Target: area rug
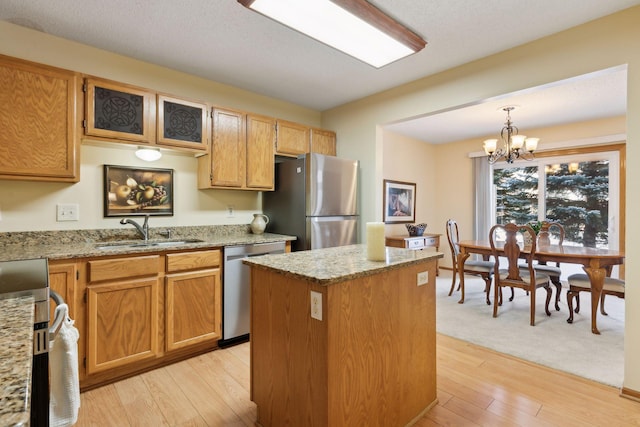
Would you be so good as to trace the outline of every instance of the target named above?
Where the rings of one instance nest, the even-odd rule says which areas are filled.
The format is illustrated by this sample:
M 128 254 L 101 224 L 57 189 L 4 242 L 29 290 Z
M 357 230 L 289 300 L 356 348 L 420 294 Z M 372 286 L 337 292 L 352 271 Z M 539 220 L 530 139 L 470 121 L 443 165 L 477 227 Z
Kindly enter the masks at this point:
M 537 294 L 535 327 L 529 326 L 529 298 L 523 290 L 515 289 L 515 301 L 509 302 L 507 297 L 498 311 L 498 317 L 492 318 L 492 306 L 486 305 L 484 294 L 484 283 L 480 278 L 465 275 L 465 304 L 457 304 L 461 293 L 455 290 L 451 297 L 447 295 L 451 285 L 451 271 L 441 270 L 436 282 L 437 320 L 436 324 L 437 332 L 500 352 L 612 386 L 621 387 L 623 382 L 624 356 L 624 300 L 609 296 L 605 300 L 605 309 L 609 315 L 598 314 L 597 322 L 601 335 L 592 334 L 590 324 L 590 293 L 581 294 L 581 312 L 575 315 L 573 324 L 567 324 L 568 310 L 566 302 L 566 283 L 561 295 L 560 311 L 555 311 L 552 300 L 550 308 L 552 314 L 549 318 L 544 312 L 545 291 L 541 288 Z

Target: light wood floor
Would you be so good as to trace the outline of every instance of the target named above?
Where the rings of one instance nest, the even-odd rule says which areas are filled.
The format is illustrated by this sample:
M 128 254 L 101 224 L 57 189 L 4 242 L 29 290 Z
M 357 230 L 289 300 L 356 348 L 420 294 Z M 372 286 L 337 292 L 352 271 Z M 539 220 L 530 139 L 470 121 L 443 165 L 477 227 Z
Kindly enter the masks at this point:
M 439 403 L 415 425 L 422 427 L 435 426 L 605 426 L 640 426 L 640 403 L 619 397 L 617 389 L 527 362 L 442 335 L 437 336 L 437 378 Z M 222 350 L 218 350 L 97 389 L 82 393 L 78 426 L 253 426 L 256 415 L 256 407 L 249 399 L 249 343 Z

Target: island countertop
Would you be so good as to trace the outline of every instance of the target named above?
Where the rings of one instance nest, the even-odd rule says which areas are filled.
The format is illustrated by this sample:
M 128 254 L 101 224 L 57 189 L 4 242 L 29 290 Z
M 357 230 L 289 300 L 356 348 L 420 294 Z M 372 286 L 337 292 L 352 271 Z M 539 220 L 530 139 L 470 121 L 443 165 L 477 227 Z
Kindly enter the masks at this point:
M 368 261 L 366 244 L 361 244 L 338 247 L 294 252 L 283 254 L 275 254 L 249 258 L 242 260 L 246 264 L 254 267 L 276 271 L 302 279 L 311 281 L 321 285 L 327 285 L 337 282 L 362 277 L 428 260 L 442 258 L 443 254 L 439 252 L 427 251 L 416 251 L 402 248 L 386 247 L 386 261 Z
M 32 297 L 19 297 L 17 298 L 0 299 L 0 359 L 0 425 L 4 426 L 15 425 L 28 425 L 30 414 L 30 388 L 33 353 L 33 331 L 34 301 Z

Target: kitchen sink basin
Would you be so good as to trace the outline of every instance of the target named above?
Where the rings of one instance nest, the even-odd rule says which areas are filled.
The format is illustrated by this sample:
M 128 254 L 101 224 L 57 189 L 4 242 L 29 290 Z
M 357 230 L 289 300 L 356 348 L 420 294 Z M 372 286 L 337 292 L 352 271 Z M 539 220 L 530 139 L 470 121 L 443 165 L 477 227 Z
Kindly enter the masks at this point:
M 178 246 L 187 244 L 203 242 L 202 240 L 196 239 L 183 239 L 181 240 L 150 241 L 146 242 L 143 241 L 139 242 L 124 242 L 106 243 L 97 245 L 95 249 L 102 250 L 114 250 L 132 248 L 159 247 L 167 247 Z

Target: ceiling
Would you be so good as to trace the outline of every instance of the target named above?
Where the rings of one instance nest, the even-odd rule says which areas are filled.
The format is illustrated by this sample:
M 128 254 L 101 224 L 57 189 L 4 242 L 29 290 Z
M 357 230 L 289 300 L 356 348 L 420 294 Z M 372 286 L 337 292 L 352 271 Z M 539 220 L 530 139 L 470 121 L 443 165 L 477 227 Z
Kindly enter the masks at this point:
M 1 0 L 0 19 L 60 37 L 209 79 L 321 111 L 517 46 L 638 4 L 640 0 L 428 0 L 369 0 L 373 4 L 423 37 L 428 43 L 425 50 L 379 69 L 372 67 L 249 10 L 234 0 L 55 0 Z M 533 90 L 520 94 L 507 94 L 502 98 L 390 126 L 394 131 L 433 143 L 443 143 L 496 132 L 504 121 L 504 114 L 498 107 L 515 104 L 523 108 L 512 113 L 513 122 L 522 128 L 544 126 L 623 114 L 626 110 L 626 70 L 615 70 L 544 87 L 544 91 Z

